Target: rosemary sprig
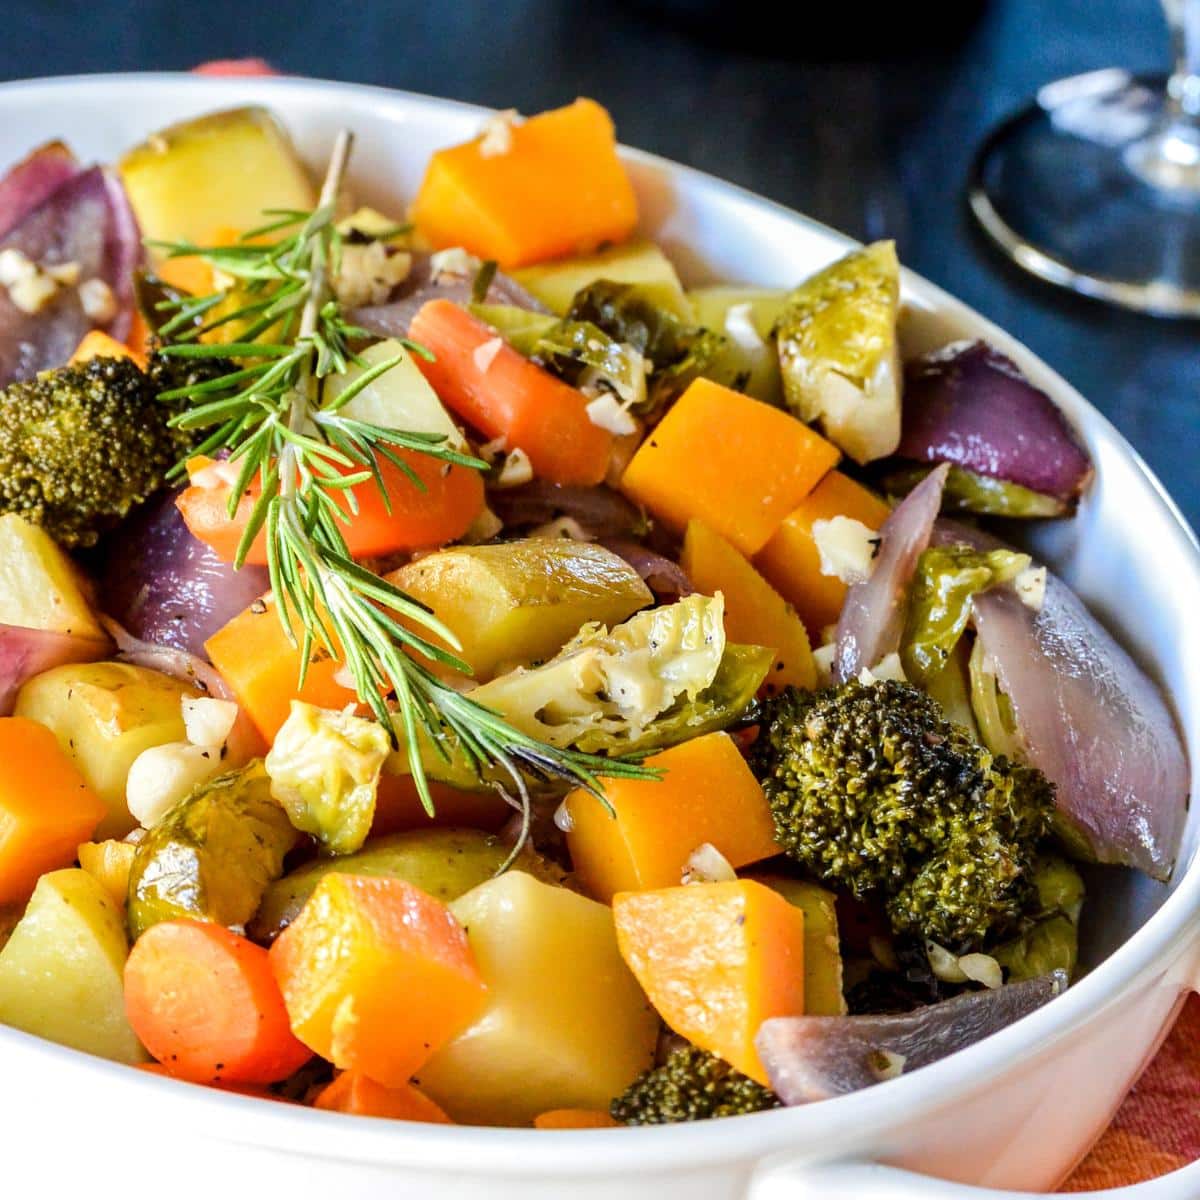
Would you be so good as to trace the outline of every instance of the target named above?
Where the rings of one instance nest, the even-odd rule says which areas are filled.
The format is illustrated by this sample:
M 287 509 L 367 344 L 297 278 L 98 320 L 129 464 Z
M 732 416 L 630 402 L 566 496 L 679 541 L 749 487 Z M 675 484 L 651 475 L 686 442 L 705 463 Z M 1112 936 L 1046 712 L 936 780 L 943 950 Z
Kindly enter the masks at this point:
M 193 454 L 225 452 L 236 469 L 228 510 L 232 518 L 244 496 L 258 490 L 234 563 L 239 567 L 263 530 L 276 609 L 291 642 L 301 650 L 301 686 L 315 650 L 343 660 L 360 698 L 405 750 L 425 811 L 433 813 L 424 756 L 465 762 L 481 780 L 519 799 L 525 833 L 529 822 L 528 776 L 562 779 L 600 796 L 599 777 L 656 777 L 637 761 L 588 754 L 551 746 L 514 728 L 503 716 L 442 682 L 421 658 L 469 675 L 457 637 L 425 606 L 352 560 L 341 528 L 358 512 L 352 487 L 373 479 L 389 503 L 379 461 L 393 462 L 413 487 L 425 487 L 396 448 L 423 453 L 446 464 L 484 471 L 486 463 L 454 448 L 443 436 L 386 428 L 346 416 L 347 401 L 402 360 L 400 355 L 370 367 L 335 397 L 326 393 L 325 380 L 365 364 L 351 346 L 367 333 L 348 322 L 332 292 L 342 247 L 333 216 L 353 139 L 347 131 L 338 136 L 316 210 L 266 212 L 267 222 L 232 246 L 159 245 L 168 256 L 198 255 L 234 282 L 213 294 L 163 302 L 172 315 L 161 327 L 164 354 L 183 359 L 225 359 L 233 368 L 217 378 L 163 391 L 161 399 L 184 404 L 172 422 L 180 428 L 210 431 Z M 205 334 L 232 324 L 238 328 L 235 342 L 202 341 Z M 423 347 L 404 341 L 408 353 L 428 356 Z M 253 240 L 278 233 L 270 243 Z

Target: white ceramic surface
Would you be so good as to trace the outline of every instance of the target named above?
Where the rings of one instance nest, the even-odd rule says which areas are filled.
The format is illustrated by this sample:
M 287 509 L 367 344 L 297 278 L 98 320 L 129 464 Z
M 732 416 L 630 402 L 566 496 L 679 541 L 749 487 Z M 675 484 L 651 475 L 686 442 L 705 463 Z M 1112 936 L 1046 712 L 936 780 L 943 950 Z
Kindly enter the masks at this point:
M 1092 1144 L 1157 1045 L 1200 969 L 1200 870 L 1191 869 L 1200 820 L 1193 811 L 1174 885 L 1167 889 L 1113 870 L 1094 877 L 1083 951 L 1091 973 L 1045 1009 L 965 1053 L 871 1090 L 810 1107 L 697 1125 L 634 1130 L 562 1132 L 450 1128 L 349 1118 L 203 1090 L 94 1059 L 0 1028 L 0 1194 L 4 1196 L 130 1196 L 152 1190 L 168 1197 L 262 1196 L 436 1200 L 736 1200 L 941 1198 L 979 1194 L 867 1164 L 878 1161 L 984 1187 L 1039 1190 L 1055 1185 Z M 1043 527 L 1035 546 L 1114 628 L 1170 691 L 1196 767 L 1200 757 L 1200 644 L 1200 551 L 1180 516 L 1140 459 L 1101 416 L 1045 365 L 982 318 L 916 276 L 905 275 L 905 339 L 910 352 L 966 336 L 986 336 L 1054 397 L 1080 430 L 1098 466 L 1098 480 L 1076 520 Z M 0 85 L 0 163 L 11 161 L 42 140 L 64 136 L 84 158 L 106 159 L 168 121 L 252 100 L 279 112 L 309 159 L 317 165 L 343 124 L 358 134 L 352 177 L 361 198 L 391 212 L 412 195 L 430 151 L 473 134 L 484 114 L 472 107 L 370 88 L 293 80 L 215 80 L 171 74 L 62 79 Z M 664 242 L 691 282 L 713 279 L 788 286 L 845 250 L 849 240 L 796 214 L 696 172 L 632 151 L 626 156 L 641 199 L 644 230 Z M 1200 1196 L 1200 1172 L 1188 1169 L 1144 1192 L 1145 1200 Z

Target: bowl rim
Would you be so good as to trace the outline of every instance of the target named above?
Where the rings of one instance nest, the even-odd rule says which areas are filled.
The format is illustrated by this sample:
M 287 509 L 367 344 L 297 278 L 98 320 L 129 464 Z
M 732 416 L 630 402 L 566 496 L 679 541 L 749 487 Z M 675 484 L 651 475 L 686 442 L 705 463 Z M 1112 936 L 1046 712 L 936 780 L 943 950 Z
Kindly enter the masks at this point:
M 641 1128 L 635 1135 L 622 1130 L 537 1131 L 538 1154 L 530 1155 L 533 1130 L 362 1121 L 346 1115 L 262 1101 L 141 1072 L 1 1026 L 0 1045 L 61 1068 L 95 1073 L 114 1103 L 186 1105 L 191 1130 L 226 1142 L 291 1149 L 305 1154 L 437 1171 L 451 1164 L 455 1172 L 478 1174 L 507 1170 L 524 1176 L 610 1174 L 627 1169 L 689 1170 L 777 1153 L 789 1147 L 834 1147 L 877 1135 L 920 1109 L 948 1106 L 1012 1064 L 1015 1056 L 1040 1054 L 1118 1003 L 1135 987 L 1155 978 L 1155 967 L 1170 968 L 1200 941 L 1200 870 L 1193 860 L 1179 863 L 1180 883 L 1146 923 L 1096 968 L 1055 1001 L 978 1044 L 881 1086 L 815 1104 L 708 1123 Z M 168 86 L 194 91 L 198 101 L 253 101 L 302 95 L 353 96 L 417 115 L 453 113 L 485 120 L 494 110 L 474 104 L 379 86 L 300 77 L 213 77 L 181 72 L 120 72 L 41 77 L 0 83 L 0 109 L 14 95 L 121 87 L 150 93 Z M 1200 583 L 1200 542 L 1158 478 L 1108 419 L 1044 361 L 982 315 L 909 269 L 903 270 L 903 293 L 971 328 L 1036 375 L 1078 426 L 1114 445 L 1132 465 L 1171 520 L 1181 568 Z M 743 187 L 667 158 L 621 145 L 621 158 L 669 178 L 681 193 L 700 189 L 783 220 L 803 233 L 818 233 L 849 250 L 860 243 L 832 228 Z M 1185 975 L 1174 982 L 1180 991 L 1191 983 Z

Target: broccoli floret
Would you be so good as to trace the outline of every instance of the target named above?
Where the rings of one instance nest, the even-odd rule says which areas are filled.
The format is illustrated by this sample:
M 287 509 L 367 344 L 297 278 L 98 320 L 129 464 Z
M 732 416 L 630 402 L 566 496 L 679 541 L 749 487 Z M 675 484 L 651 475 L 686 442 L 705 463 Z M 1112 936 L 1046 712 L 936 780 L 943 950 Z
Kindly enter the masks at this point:
M 945 718 L 935 701 L 915 687 L 894 681 L 865 684 L 856 681 L 812 694 L 790 689 L 760 706 L 760 731 L 749 760 L 767 795 L 779 841 L 789 855 L 822 880 L 849 890 L 856 898 L 882 900 L 894 931 L 934 940 L 961 952 L 1013 927 L 1032 898 L 1031 872 L 1038 844 L 1048 835 L 1053 809 L 1053 786 L 1035 769 L 992 754 Z
M 146 373 L 128 359 L 100 357 L 79 364 L 46 371 L 30 380 L 17 382 L 0 391 L 0 512 L 14 512 L 43 527 L 65 547 L 93 546 L 101 533 L 115 524 L 162 485 L 167 471 L 188 449 L 193 438 L 167 426 L 172 409 L 156 400 L 158 391 L 182 382 L 179 368 L 157 357 Z
M 687 1045 L 673 1050 L 662 1065 L 643 1072 L 610 1106 L 613 1119 L 628 1125 L 666 1124 L 745 1114 L 779 1107 L 781 1102 L 774 1093 L 736 1070 L 722 1059 L 695 1046 Z

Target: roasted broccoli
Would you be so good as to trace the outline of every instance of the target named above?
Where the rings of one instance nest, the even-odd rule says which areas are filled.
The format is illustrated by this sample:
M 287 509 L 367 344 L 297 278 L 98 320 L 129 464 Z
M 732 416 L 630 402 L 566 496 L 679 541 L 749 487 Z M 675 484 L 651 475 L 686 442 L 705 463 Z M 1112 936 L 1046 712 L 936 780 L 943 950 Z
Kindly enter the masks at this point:
M 1054 788 L 1038 770 L 990 754 L 960 727 L 947 722 L 936 702 L 916 687 L 890 680 L 866 684 L 856 681 L 812 694 L 791 689 L 759 706 L 760 731 L 750 753 L 751 766 L 762 783 L 774 817 L 778 840 L 788 854 L 819 878 L 860 898 L 882 900 L 894 932 L 931 939 L 961 952 L 1014 928 L 1032 899 L 1032 870 L 1038 845 L 1050 831 Z
M 695 1046 L 686 1045 L 672 1051 L 662 1065 L 643 1072 L 610 1106 L 613 1119 L 628 1125 L 649 1125 L 685 1122 L 757 1112 L 779 1107 L 781 1103 L 774 1093 L 736 1070 L 723 1060 Z
M 181 384 L 189 371 L 156 356 L 146 373 L 129 360 L 103 357 L 41 373 L 33 379 L 17 382 L 0 391 L 0 512 L 14 512 L 43 527 L 65 547 L 93 546 L 101 532 L 115 524 L 162 485 L 167 471 L 188 449 L 192 438 L 168 426 L 171 409 L 157 400 L 158 391 Z

